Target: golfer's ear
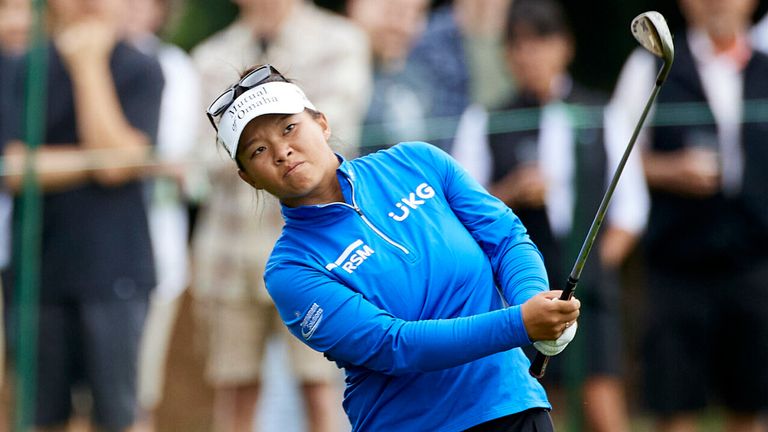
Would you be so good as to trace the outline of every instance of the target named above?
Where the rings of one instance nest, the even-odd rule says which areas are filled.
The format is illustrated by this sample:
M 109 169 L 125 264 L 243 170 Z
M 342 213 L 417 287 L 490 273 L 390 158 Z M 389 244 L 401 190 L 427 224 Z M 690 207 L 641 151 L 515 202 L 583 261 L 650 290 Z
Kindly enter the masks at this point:
M 316 120 L 321 127 L 324 137 L 326 141 L 330 138 L 331 134 L 331 129 L 327 119 L 324 113 L 320 113 L 319 117 Z
M 242 180 L 248 184 L 252 187 L 256 189 L 260 189 L 245 171 L 238 169 L 238 174 L 241 180 Z

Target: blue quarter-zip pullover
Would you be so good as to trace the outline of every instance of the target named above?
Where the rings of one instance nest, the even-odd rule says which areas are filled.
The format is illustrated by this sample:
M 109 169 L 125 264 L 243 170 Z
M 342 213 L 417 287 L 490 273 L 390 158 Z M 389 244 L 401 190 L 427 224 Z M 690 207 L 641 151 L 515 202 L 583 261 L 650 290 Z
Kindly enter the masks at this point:
M 267 288 L 292 334 L 339 364 L 346 372 L 345 410 L 355 431 L 459 431 L 484 422 L 535 407 L 550 407 L 542 386 L 527 374 L 529 362 L 519 347 L 530 344 L 522 319 L 520 305 L 534 295 L 548 289 L 542 258 L 517 217 L 501 202 L 489 194 L 444 152 L 426 143 L 404 143 L 352 161 L 342 161 L 337 173 L 346 202 L 294 208 L 282 207 L 286 225 L 264 272 Z M 511 306 L 504 309 L 499 291 Z

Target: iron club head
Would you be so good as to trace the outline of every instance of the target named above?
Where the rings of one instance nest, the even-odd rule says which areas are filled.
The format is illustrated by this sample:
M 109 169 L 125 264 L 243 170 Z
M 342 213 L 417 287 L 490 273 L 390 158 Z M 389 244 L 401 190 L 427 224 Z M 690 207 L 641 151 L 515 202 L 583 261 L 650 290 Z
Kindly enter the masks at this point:
M 664 61 L 664 67 L 657 78 L 657 82 L 664 82 L 674 59 L 674 47 L 671 34 L 665 19 L 660 13 L 653 11 L 649 11 L 641 14 L 634 18 L 631 23 L 630 28 L 633 35 L 636 39 L 644 48 L 660 58 Z

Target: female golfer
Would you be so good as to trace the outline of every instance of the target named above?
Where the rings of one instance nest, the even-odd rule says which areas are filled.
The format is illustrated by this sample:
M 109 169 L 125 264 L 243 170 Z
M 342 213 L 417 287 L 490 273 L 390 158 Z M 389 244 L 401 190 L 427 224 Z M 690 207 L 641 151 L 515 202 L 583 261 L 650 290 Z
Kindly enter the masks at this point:
M 559 291 L 549 291 L 542 259 L 517 217 L 506 206 L 483 190 L 450 157 L 430 144 L 411 142 L 347 162 L 328 147 L 331 130 L 324 115 L 317 111 L 298 86 L 291 83 L 269 64 L 251 70 L 213 102 L 207 112 L 220 140 L 237 165 L 242 179 L 256 189 L 265 190 L 280 200 L 286 224 L 269 260 L 265 274 L 266 286 L 288 328 L 300 340 L 346 369 L 345 410 L 355 431 L 552 431 L 547 396 L 539 383 L 527 374 L 528 361 L 519 347 L 534 343 L 549 355 L 559 352 L 573 338 L 580 301 L 558 301 Z

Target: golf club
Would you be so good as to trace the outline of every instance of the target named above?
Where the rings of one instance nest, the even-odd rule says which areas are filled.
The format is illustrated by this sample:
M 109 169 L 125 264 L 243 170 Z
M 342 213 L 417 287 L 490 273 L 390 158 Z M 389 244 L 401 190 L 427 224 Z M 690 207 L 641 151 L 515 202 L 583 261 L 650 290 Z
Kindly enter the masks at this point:
M 569 300 L 572 296 L 580 278 L 581 273 L 591 250 L 595 239 L 606 214 L 607 208 L 622 172 L 650 109 L 670 71 L 674 57 L 674 48 L 671 35 L 664 17 L 659 12 L 649 11 L 639 15 L 632 20 L 630 28 L 633 35 L 644 48 L 663 60 L 663 64 L 657 76 L 655 85 L 651 94 L 634 129 L 633 133 L 602 200 L 568 278 L 560 300 Z M 544 376 L 550 357 L 538 352 L 528 371 L 533 377 L 540 378 Z

